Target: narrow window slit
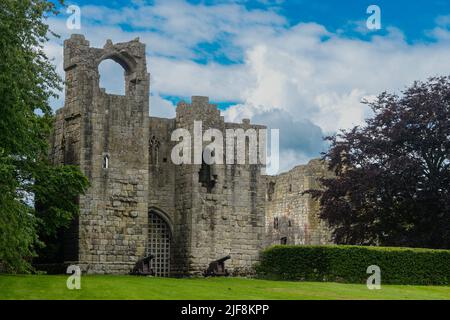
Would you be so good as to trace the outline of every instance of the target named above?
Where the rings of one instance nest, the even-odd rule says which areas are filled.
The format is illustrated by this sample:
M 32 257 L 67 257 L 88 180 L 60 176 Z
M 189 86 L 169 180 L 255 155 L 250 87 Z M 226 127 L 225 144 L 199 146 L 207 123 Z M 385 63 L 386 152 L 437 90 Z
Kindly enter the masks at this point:
M 102 165 L 103 169 L 108 169 L 109 167 L 109 157 L 108 155 L 104 155 L 103 158 L 103 163 Z

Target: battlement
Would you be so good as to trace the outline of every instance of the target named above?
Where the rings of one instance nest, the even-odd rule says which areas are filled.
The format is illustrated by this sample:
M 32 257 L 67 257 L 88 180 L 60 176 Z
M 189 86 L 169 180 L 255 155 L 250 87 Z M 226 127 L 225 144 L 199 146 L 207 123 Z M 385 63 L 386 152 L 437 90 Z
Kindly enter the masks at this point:
M 213 104 L 209 103 L 209 98 L 205 96 L 191 96 L 191 104 L 184 101 L 180 101 L 177 105 L 176 111 L 177 117 L 177 121 L 181 121 L 184 119 L 206 120 L 219 121 L 223 121 L 223 117 L 221 116 L 220 111 L 217 106 L 217 104 Z
M 194 105 L 209 105 L 209 97 L 205 96 L 192 96 L 191 99 L 191 104 Z
M 204 110 L 218 110 L 217 105 L 218 104 L 210 104 L 209 101 L 209 97 L 205 96 L 192 96 L 191 99 L 191 103 L 187 103 L 187 102 L 183 100 L 177 103 L 177 113 L 178 111 L 182 112 L 188 110 L 193 110 L 198 111 L 203 109 Z
M 70 38 L 64 41 L 64 69 L 67 71 L 76 61 L 76 63 L 94 67 L 104 60 L 109 58 L 112 59 L 123 66 L 125 70 L 135 71 L 134 69 L 140 64 L 138 60 L 144 59 L 143 65 L 145 65 L 145 44 L 140 42 L 138 37 L 128 42 L 118 43 L 114 44 L 111 39 L 107 39 L 103 48 L 90 47 L 90 42 L 81 34 L 72 34 Z

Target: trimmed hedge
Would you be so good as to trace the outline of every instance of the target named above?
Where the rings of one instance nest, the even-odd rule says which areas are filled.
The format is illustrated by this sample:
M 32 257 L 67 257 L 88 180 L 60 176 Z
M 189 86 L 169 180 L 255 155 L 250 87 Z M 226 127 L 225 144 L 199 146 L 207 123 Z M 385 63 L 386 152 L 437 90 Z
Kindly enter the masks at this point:
M 381 284 L 450 285 L 450 250 L 386 247 L 353 246 L 341 245 L 319 246 L 307 246 L 279 245 L 265 249 L 261 254 L 261 261 L 256 267 L 257 275 L 262 278 L 284 280 L 325 281 L 355 283 L 365 283 L 370 275 L 366 273 L 368 266 L 373 265 L 379 266 L 381 270 Z

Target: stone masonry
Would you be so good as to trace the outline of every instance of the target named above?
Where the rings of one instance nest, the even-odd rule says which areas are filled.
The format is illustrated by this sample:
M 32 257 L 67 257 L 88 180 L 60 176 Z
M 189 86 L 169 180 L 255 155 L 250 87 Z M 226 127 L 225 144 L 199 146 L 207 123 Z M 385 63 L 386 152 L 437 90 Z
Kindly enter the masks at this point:
M 86 273 L 128 273 L 138 260 L 150 254 L 154 255 L 152 267 L 159 276 L 200 275 L 212 260 L 231 255 L 226 268 L 233 274 L 249 274 L 258 258 L 260 250 L 269 244 L 290 243 L 301 244 L 326 243 L 330 242 L 330 231 L 317 216 L 318 204 L 300 192 L 316 185 L 321 174 L 329 174 L 324 164 L 316 160 L 278 176 L 265 176 L 261 174 L 262 165 L 256 164 L 174 164 L 171 160 L 171 152 L 177 141 L 171 141 L 171 133 L 178 128 L 184 128 L 193 134 L 194 120 L 203 122 L 203 131 L 213 127 L 223 132 L 227 129 L 264 129 L 264 126 L 251 124 L 245 118 L 241 124 L 225 122 L 216 105 L 210 103 L 207 97 L 193 96 L 191 103 L 178 102 L 175 119 L 149 117 L 149 76 L 146 65 L 145 45 L 137 39 L 124 43 L 113 44 L 109 39 L 103 48 L 92 48 L 83 35 L 72 35 L 64 44 L 65 96 L 64 108 L 57 110 L 54 133 L 51 138 L 50 158 L 54 164 L 77 164 L 92 183 L 87 193 L 79 198 L 80 212 L 64 235 L 64 262 L 79 264 Z M 123 66 L 125 81 L 125 96 L 108 94 L 99 85 L 98 65 L 105 59 L 111 59 Z
M 267 183 L 266 214 L 265 220 L 266 222 L 265 246 L 276 244 L 314 245 L 327 244 L 331 243 L 331 233 L 325 222 L 319 218 L 319 205 L 318 201 L 313 200 L 310 195 L 303 194 L 304 191 L 311 189 L 319 189 L 320 187 L 318 180 L 322 177 L 332 177 L 332 173 L 327 169 L 327 165 L 322 160 L 312 160 L 306 165 L 297 166 L 288 172 L 275 176 L 267 176 Z

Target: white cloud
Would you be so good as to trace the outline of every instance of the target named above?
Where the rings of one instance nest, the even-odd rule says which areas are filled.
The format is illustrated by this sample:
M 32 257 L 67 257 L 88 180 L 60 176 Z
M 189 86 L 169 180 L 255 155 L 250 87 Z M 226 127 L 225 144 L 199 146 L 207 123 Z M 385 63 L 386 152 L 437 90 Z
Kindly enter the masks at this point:
M 175 107 L 172 102 L 162 98 L 160 95 L 156 94 L 151 94 L 150 97 L 150 116 L 153 116 L 165 118 L 174 118 L 176 114 L 175 113 Z
M 375 95 L 385 90 L 399 91 L 414 81 L 450 71 L 449 43 L 442 42 L 426 44 L 407 44 L 398 30 L 392 29 L 387 37 L 374 37 L 371 42 L 345 38 L 337 34 L 331 34 L 314 25 L 297 25 L 279 34 L 274 38 L 266 39 L 265 43 L 247 49 L 247 57 L 246 64 L 253 80 L 246 88 L 243 105 L 252 107 L 237 106 L 228 111 L 230 118 L 238 118 L 240 112 L 249 118 L 249 110 L 266 111 L 278 108 L 285 110 L 297 118 L 306 118 L 317 124 L 327 133 L 362 123 L 369 114 L 368 108 L 360 103 L 363 98 Z
M 210 63 L 206 65 L 199 64 L 188 60 L 178 60 L 161 57 L 148 57 L 148 63 L 152 79 L 153 89 L 165 94 L 178 96 L 207 95 L 211 97 L 211 100 L 220 101 L 232 101 L 241 100 L 244 98 L 242 90 L 253 80 L 247 75 L 245 66 L 239 65 L 226 66 L 215 63 Z
M 450 72 L 450 38 L 448 30 L 449 17 L 441 17 L 436 19 L 436 28 L 428 31 L 434 42 L 409 44 L 400 30 L 388 26 L 386 36 L 373 35 L 369 41 L 346 37 L 342 30 L 333 33 L 317 23 L 305 23 L 289 26 L 285 18 L 273 11 L 249 10 L 239 4 L 196 5 L 178 1 L 158 1 L 152 6 L 143 5 L 141 1 L 134 1 L 135 5 L 119 10 L 95 6 L 82 7 L 82 31 L 93 46 L 102 47 L 108 37 L 115 42 L 127 41 L 138 36 L 147 46 L 148 64 L 151 75 L 151 116 L 174 117 L 174 107 L 170 101 L 162 99 L 164 95 L 177 96 L 208 95 L 212 101 L 239 101 L 238 105 L 229 108 L 225 113 L 226 119 L 238 121 L 244 117 L 289 129 L 289 136 L 298 137 L 299 144 L 283 145 L 282 169 L 317 156 L 321 145 L 318 132 L 326 134 L 361 123 L 370 113 L 367 107 L 359 102 L 364 98 L 371 97 L 385 90 L 398 91 L 416 80 Z M 207 42 L 212 44 L 209 55 L 224 56 L 237 63 L 229 65 L 215 62 L 201 63 L 195 62 L 203 55 L 198 45 Z M 60 72 L 62 55 L 60 41 L 51 43 L 47 49 L 50 55 L 54 55 Z M 52 27 L 66 39 L 69 34 L 63 19 L 51 19 Z M 140 31 L 124 31 L 118 24 L 126 24 L 136 27 Z M 318 145 L 317 151 L 307 146 Z M 281 111 L 286 116 L 279 116 Z
M 157 40 L 163 37 L 165 42 L 170 44 L 170 48 L 174 50 L 173 55 L 179 57 L 186 58 L 186 53 L 182 56 L 177 54 L 177 48 L 185 48 L 194 49 L 198 43 L 207 42 L 212 42 L 225 39 L 232 40 L 245 32 L 252 30 L 259 32 L 269 32 L 276 28 L 285 26 L 287 22 L 285 18 L 271 11 L 253 10 L 247 10 L 244 6 L 232 3 L 211 5 L 191 4 L 184 1 L 165 0 L 155 2 L 153 6 L 145 5 L 132 6 L 121 9 L 112 9 L 102 6 L 87 5 L 81 8 L 84 21 L 90 26 L 94 25 L 111 26 L 122 24 L 126 24 L 134 28 L 138 28 L 143 37 Z M 167 51 L 159 52 L 158 45 L 155 40 L 153 49 L 157 53 L 167 54 Z

